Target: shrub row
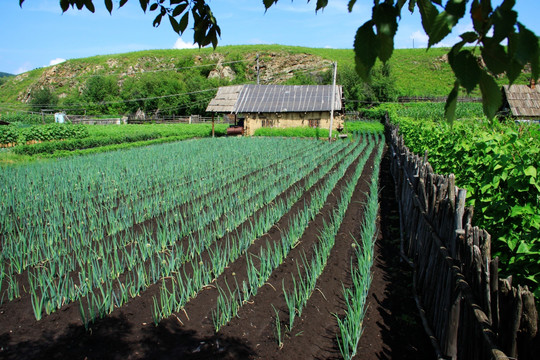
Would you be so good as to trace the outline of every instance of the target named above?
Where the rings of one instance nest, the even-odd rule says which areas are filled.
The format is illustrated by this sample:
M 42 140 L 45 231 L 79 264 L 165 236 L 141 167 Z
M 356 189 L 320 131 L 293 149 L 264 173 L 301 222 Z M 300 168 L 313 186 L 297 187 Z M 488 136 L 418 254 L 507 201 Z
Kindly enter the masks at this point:
M 105 146 L 115 144 L 128 143 L 156 139 L 161 137 L 161 133 L 153 132 L 150 133 L 118 135 L 107 137 L 92 137 L 79 139 L 75 139 L 63 141 L 55 141 L 30 145 L 25 145 L 14 148 L 13 152 L 22 155 L 51 154 L 57 151 L 62 150 L 71 151 Z
M 25 144 L 29 141 L 45 141 L 69 139 L 88 137 L 88 131 L 86 127 L 80 125 L 58 124 L 46 124 L 48 125 L 43 125 L 19 128 L 15 126 L 4 126 L 0 127 L 0 144 Z
M 39 114 L 32 114 L 20 112 L 15 112 L 13 113 L 2 113 L 0 117 L 1 120 L 11 123 L 18 123 L 34 125 L 42 124 L 44 120 L 46 123 L 54 123 L 54 115 L 44 115 L 43 117 Z

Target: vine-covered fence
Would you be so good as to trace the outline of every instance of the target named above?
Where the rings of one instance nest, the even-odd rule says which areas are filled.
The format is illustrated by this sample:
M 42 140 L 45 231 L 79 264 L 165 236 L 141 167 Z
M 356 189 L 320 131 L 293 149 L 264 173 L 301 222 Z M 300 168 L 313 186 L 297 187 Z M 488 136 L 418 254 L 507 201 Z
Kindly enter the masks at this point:
M 465 208 L 466 190 L 456 187 L 454 175 L 445 176 L 436 174 L 427 160 L 427 153 L 422 157 L 410 152 L 398 132 L 398 128 L 390 123 L 386 115 L 386 126 L 392 158 L 391 171 L 395 182 L 402 231 L 401 254 L 414 268 L 413 284 L 416 302 L 425 328 L 440 359 L 537 359 L 540 348 L 540 337 L 538 333 L 538 317 L 533 294 L 525 287 L 513 284 L 511 278 L 500 279 L 498 272 L 498 258 L 491 257 L 491 237 L 486 231 L 472 225 L 473 207 Z

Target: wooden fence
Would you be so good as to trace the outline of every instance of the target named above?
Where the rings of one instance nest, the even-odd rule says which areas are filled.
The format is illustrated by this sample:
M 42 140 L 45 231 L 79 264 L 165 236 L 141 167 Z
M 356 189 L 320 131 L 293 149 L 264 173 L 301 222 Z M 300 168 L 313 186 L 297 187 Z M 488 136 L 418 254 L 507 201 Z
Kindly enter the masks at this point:
M 395 183 L 402 231 L 401 248 L 402 255 L 414 269 L 413 284 L 416 302 L 425 327 L 439 359 L 540 359 L 540 337 L 538 333 L 538 316 L 533 295 L 526 287 L 513 286 L 511 278 L 500 279 L 498 273 L 498 259 L 491 256 L 491 237 L 486 231 L 472 225 L 473 207 L 465 208 L 466 190 L 456 187 L 454 175 L 444 176 L 435 173 L 427 160 L 427 153 L 422 157 L 410 152 L 398 132 L 398 128 L 390 124 L 387 114 L 386 126 L 392 158 L 391 170 Z
M 127 120 L 127 124 L 145 124 L 154 123 L 159 124 L 182 123 L 188 124 L 203 123 L 212 123 L 212 117 L 205 117 L 197 115 L 192 115 L 190 116 L 174 116 L 156 117 L 152 117 L 138 118 L 135 116 L 129 116 Z M 232 122 L 226 117 L 220 118 L 215 118 L 215 123 L 226 123 L 228 124 Z

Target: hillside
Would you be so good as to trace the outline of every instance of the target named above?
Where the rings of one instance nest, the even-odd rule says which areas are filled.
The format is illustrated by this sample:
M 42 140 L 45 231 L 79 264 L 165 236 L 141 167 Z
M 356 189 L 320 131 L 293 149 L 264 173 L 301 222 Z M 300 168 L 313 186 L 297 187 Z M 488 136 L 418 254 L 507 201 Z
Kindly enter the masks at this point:
M 8 77 L 13 76 L 13 74 L 2 72 L 0 72 L 0 78 L 4 77 Z
M 256 58 L 259 53 L 260 79 L 261 84 L 278 84 L 327 83 L 331 82 L 330 65 L 332 61 L 338 61 L 338 74 L 340 83 L 351 83 L 343 76 L 351 76 L 354 65 L 354 55 L 351 49 L 333 49 L 309 48 L 274 45 L 219 46 L 215 52 L 211 49 L 153 50 L 111 55 L 104 55 L 70 60 L 57 65 L 33 70 L 7 79 L 0 89 L 0 104 L 20 105 L 29 103 L 38 90 L 48 89 L 58 100 L 58 107 L 99 112 L 134 112 L 139 108 L 158 109 L 162 112 L 193 113 L 204 111 L 205 105 L 213 93 L 205 90 L 229 84 L 252 83 L 256 82 Z M 390 64 L 398 96 L 446 96 L 450 90 L 454 80 L 445 55 L 448 49 L 436 48 L 427 51 L 423 49 L 408 49 L 396 50 Z M 132 99 L 153 98 L 154 105 L 150 106 Z M 95 103 L 108 103 L 107 107 L 96 107 Z M 526 76 L 517 82 L 526 83 Z M 354 79 L 353 83 L 358 83 L 359 79 Z

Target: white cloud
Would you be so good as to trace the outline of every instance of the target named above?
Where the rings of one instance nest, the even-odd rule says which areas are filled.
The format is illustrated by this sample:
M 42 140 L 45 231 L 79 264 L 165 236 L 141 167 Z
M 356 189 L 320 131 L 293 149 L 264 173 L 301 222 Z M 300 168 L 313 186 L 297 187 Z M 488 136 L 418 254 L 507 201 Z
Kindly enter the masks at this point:
M 66 59 L 61 58 L 58 58 L 54 59 L 49 62 L 49 66 L 57 65 L 58 64 L 62 63 L 66 61 Z
M 185 42 L 182 38 L 179 37 L 176 41 L 173 47 L 173 49 L 183 49 L 194 48 L 198 48 L 198 45 L 197 45 L 193 43 L 189 43 Z

